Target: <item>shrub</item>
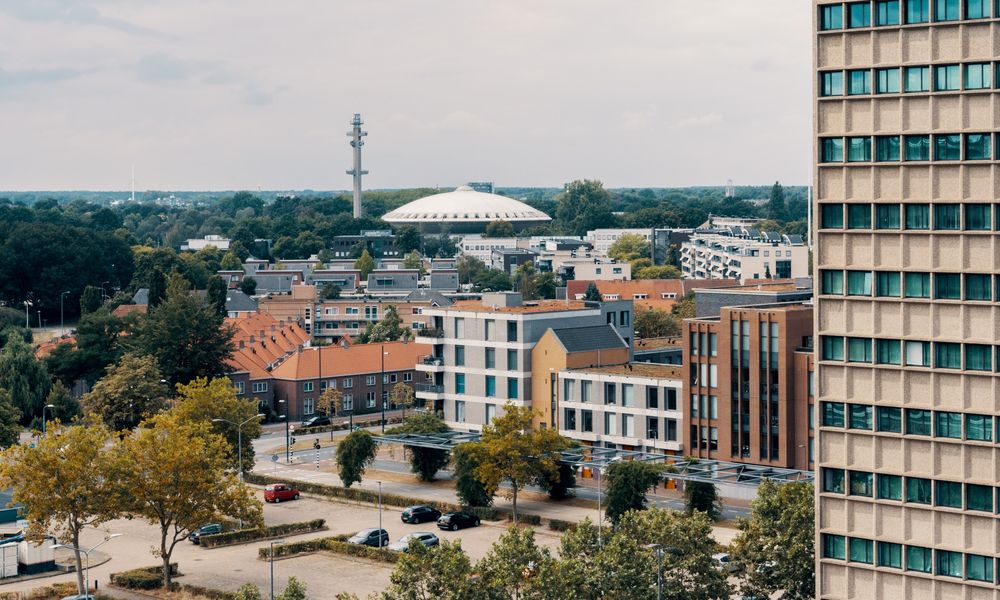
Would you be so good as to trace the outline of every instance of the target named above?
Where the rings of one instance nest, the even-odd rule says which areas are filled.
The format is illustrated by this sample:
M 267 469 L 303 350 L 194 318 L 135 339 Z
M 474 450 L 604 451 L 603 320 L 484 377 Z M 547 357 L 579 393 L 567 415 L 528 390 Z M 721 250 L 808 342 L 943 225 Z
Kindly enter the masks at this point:
M 163 571 L 162 566 L 154 566 L 134 569 L 117 573 L 110 574 L 110 580 L 112 584 L 122 588 L 148 590 L 162 587 Z M 171 563 L 170 567 L 172 577 L 178 574 L 177 563 Z
M 316 519 L 311 521 L 305 522 L 284 524 L 261 528 L 237 530 L 219 534 L 205 535 L 200 538 L 200 544 L 206 548 L 212 548 L 243 543 L 280 536 L 321 530 L 325 528 L 325 519 Z
M 183 584 L 176 587 L 184 592 L 192 596 L 202 598 L 206 598 L 210 600 L 237 600 L 238 596 L 236 593 L 228 592 L 187 584 Z
M 518 514 L 518 522 L 523 524 L 536 525 L 541 525 L 541 518 L 539 515 L 527 514 Z M 513 521 L 513 514 L 507 514 L 507 521 Z
M 561 532 L 569 531 L 576 528 L 576 524 L 571 522 L 566 521 L 557 519 L 551 519 L 548 525 L 550 530 Z
M 371 559 L 390 563 L 394 563 L 398 560 L 399 554 L 388 550 L 353 544 L 346 542 L 349 536 L 343 535 L 329 537 L 278 545 L 274 546 L 274 556 L 280 558 L 324 550 L 347 555 Z M 259 548 L 259 558 L 267 559 L 270 551 L 270 547 Z

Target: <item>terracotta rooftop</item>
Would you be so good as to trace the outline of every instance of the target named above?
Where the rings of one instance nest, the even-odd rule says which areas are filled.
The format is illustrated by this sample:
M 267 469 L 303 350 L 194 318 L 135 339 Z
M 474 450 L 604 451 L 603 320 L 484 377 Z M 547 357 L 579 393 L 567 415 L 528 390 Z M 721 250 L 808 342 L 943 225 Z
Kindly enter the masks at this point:
M 522 313 L 533 313 L 556 312 L 576 310 L 582 310 L 586 308 L 584 301 L 572 301 L 550 300 L 526 301 L 520 306 L 505 307 L 501 306 L 496 307 L 485 305 L 480 301 L 474 300 L 456 301 L 449 309 L 454 310 L 472 312 Z
M 134 312 L 136 312 L 144 314 L 148 312 L 148 305 L 144 304 L 122 304 L 115 308 L 112 313 L 115 317 L 123 317 Z
M 378 373 L 382 368 L 380 353 L 384 347 L 386 353 L 384 368 L 386 372 L 395 371 L 414 370 L 419 357 L 431 353 L 431 346 L 414 343 L 391 342 L 383 344 L 355 344 L 344 348 L 339 345 L 331 345 L 304 349 L 294 354 L 277 367 L 272 370 L 271 374 L 275 379 L 294 380 L 304 380 L 348 375 Z M 322 357 L 322 376 L 319 371 Z
M 766 280 L 766 282 L 752 283 L 747 283 L 743 285 L 734 285 L 715 287 L 713 289 L 721 293 L 737 291 L 741 293 L 750 293 L 754 292 L 769 293 L 799 291 L 804 291 L 807 289 L 798 285 L 794 279 L 785 279 L 781 280 Z M 711 292 L 706 289 L 705 291 Z
M 635 350 L 649 350 L 674 347 L 681 347 L 683 343 L 682 337 L 662 337 L 660 338 L 651 338 L 637 339 L 634 344 Z
M 678 365 L 666 365 L 650 363 L 628 363 L 626 364 L 583 368 L 577 369 L 573 369 L 572 372 L 617 375 L 666 379 L 681 379 L 683 372 L 682 366 Z
M 35 355 L 36 359 L 41 359 L 47 356 L 59 346 L 63 344 L 69 344 L 74 347 L 76 346 L 76 338 L 72 335 L 66 335 L 61 337 L 57 336 L 45 341 L 39 343 L 35 349 Z
M 234 329 L 233 341 L 234 349 L 232 358 L 227 362 L 237 372 L 248 372 L 251 379 L 265 378 L 270 377 L 267 367 L 287 358 L 302 345 L 309 341 L 309 335 L 292 320 L 279 320 L 267 312 L 257 312 L 243 317 L 226 319 L 226 323 Z

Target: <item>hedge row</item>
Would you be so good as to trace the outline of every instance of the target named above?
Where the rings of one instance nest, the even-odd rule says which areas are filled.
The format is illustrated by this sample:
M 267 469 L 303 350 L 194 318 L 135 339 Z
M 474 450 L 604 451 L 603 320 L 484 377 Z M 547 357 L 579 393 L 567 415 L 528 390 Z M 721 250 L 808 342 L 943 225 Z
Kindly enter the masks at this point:
M 205 548 L 213 548 L 249 542 L 264 539 L 299 533 L 305 533 L 325 529 L 325 519 L 316 519 L 308 522 L 290 523 L 260 528 L 237 530 L 216 534 L 200 536 L 200 545 Z
M 76 582 L 64 582 L 41 587 L 35 588 L 27 592 L 0 592 L 0 600 L 58 600 L 65 597 L 75 595 L 78 590 Z M 95 592 L 92 588 L 91 593 L 99 600 L 103 600 L 109 597 L 103 594 Z
M 294 435 L 304 435 L 334 431 L 342 431 L 350 428 L 350 422 L 338 423 L 325 426 L 305 427 L 297 426 L 294 430 Z M 355 425 L 366 425 L 372 423 L 378 424 L 380 419 L 367 419 L 361 420 L 355 419 Z M 398 424 L 403 422 L 402 417 L 390 417 L 386 419 L 386 424 Z M 379 413 L 367 413 L 376 415 Z
M 559 532 L 563 532 L 575 529 L 577 526 L 577 524 L 572 522 L 556 519 L 550 519 L 548 525 L 549 529 L 555 531 Z
M 141 568 L 110 574 L 110 580 L 112 584 L 122 588 L 148 590 L 162 587 L 163 570 L 162 565 Z M 177 563 L 170 563 L 171 576 L 176 576 L 178 573 Z
M 173 588 L 187 593 L 195 597 L 202 598 L 206 598 L 210 600 L 237 600 L 238 596 L 236 593 L 219 590 L 188 584 L 173 584 Z
M 518 514 L 518 522 L 522 524 L 537 525 L 541 525 L 542 519 L 539 515 L 529 514 Z M 513 513 L 507 515 L 508 522 L 513 522 Z
M 329 537 L 278 545 L 274 546 L 274 557 L 278 558 L 291 556 L 323 550 L 390 563 L 395 563 L 398 559 L 398 553 L 384 549 L 380 549 L 346 542 L 349 536 L 343 535 Z M 270 552 L 270 547 L 259 548 L 259 558 L 268 560 Z
M 462 507 L 456 504 L 433 501 L 389 493 L 382 493 L 381 498 L 383 505 L 399 507 L 406 507 L 414 505 L 429 505 L 443 512 L 453 512 L 463 510 L 474 514 L 485 520 L 497 521 L 502 518 L 499 511 L 491 507 Z M 295 486 L 301 491 L 325 496 L 376 504 L 379 500 L 379 495 L 376 491 L 354 488 L 349 488 L 309 482 L 295 481 Z M 245 477 L 245 482 L 260 485 L 283 482 L 287 481 L 258 473 L 248 473 Z

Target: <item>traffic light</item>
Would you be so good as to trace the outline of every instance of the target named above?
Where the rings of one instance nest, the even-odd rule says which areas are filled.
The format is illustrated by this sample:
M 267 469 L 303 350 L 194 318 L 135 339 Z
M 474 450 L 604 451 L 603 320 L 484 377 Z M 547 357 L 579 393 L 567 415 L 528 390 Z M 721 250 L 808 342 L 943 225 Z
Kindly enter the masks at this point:
M 295 438 L 293 435 L 291 438 L 291 445 L 294 445 L 296 442 Z

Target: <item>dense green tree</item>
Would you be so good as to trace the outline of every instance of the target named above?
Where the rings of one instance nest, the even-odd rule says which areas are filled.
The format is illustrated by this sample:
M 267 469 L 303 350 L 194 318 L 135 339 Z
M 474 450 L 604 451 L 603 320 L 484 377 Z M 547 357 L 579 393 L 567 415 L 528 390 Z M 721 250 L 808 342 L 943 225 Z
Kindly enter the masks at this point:
M 377 445 L 372 434 L 365 430 L 358 430 L 350 432 L 338 445 L 336 452 L 336 461 L 338 465 L 340 479 L 345 487 L 350 487 L 355 483 L 361 482 L 363 473 L 375 460 L 377 449 Z
M 631 262 L 637 259 L 650 257 L 650 244 L 642 235 L 627 233 L 620 236 L 610 247 L 607 252 L 608 257 L 624 263 Z
M 715 485 L 709 482 L 693 481 L 688 481 L 684 483 L 684 495 L 686 510 L 689 512 L 699 511 L 704 513 L 713 521 L 718 520 L 721 516 L 723 507 L 721 498 Z
M 786 210 L 784 188 L 776 181 L 771 190 L 768 205 L 767 214 L 768 218 L 778 221 L 783 221 L 786 217 Z
M 402 326 L 402 320 L 395 305 L 388 305 L 385 309 L 382 319 L 376 323 L 369 323 L 364 331 L 358 337 L 358 343 L 379 343 L 397 341 L 403 338 L 408 338 L 409 329 Z
M 479 463 L 479 457 L 482 453 L 478 442 L 460 444 L 452 450 L 453 474 L 455 481 L 456 494 L 463 505 L 477 507 L 492 505 L 495 488 L 489 488 L 478 479 L 475 473 Z
M 736 565 L 740 591 L 745 596 L 770 597 L 780 591 L 781 597 L 790 600 L 810 600 L 815 597 L 815 490 L 811 483 L 794 483 L 780 484 L 766 479 L 757 489 L 757 495 L 751 506 L 750 516 L 739 521 L 740 532 L 732 544 L 731 551 Z
M 541 299 L 555 299 L 556 290 L 558 285 L 555 275 L 550 271 L 538 273 L 534 279 L 534 285 L 537 296 Z
M 536 481 L 536 485 L 546 491 L 551 499 L 556 500 L 561 500 L 574 496 L 573 488 L 576 486 L 576 476 L 574 467 L 564 463 L 559 463 L 556 474 L 551 477 L 541 477 Z
M 91 385 L 104 374 L 106 368 L 117 361 L 123 353 L 121 342 L 123 333 L 127 332 L 137 318 L 133 316 L 121 319 L 111 314 L 107 308 L 102 308 L 94 312 L 85 314 L 77 325 L 75 349 L 69 344 L 62 344 L 56 347 L 45 360 L 49 372 L 71 388 L 79 378 Z
M 101 297 L 101 288 L 90 285 L 86 285 L 82 293 L 80 300 L 81 316 L 94 312 L 99 309 L 103 301 Z
M 163 300 L 166 294 L 167 279 L 162 270 L 154 269 L 150 275 L 148 286 L 148 308 L 152 309 L 158 306 Z
M 139 321 L 128 341 L 130 347 L 141 353 L 155 357 L 163 375 L 170 384 L 185 383 L 199 377 L 211 377 L 228 372 L 226 363 L 232 352 L 232 329 L 224 325 L 222 316 L 192 293 L 186 280 L 176 275 L 171 275 L 166 297 L 160 306 L 151 309 L 147 316 Z
M 517 599 L 526 598 L 526 588 L 530 587 L 530 581 L 535 575 L 536 570 L 543 564 L 552 560 L 548 550 L 539 548 L 535 541 L 535 530 L 528 528 L 510 527 L 492 546 L 489 552 L 475 565 L 480 577 L 481 584 L 499 597 Z
M 246 261 L 250 256 L 250 249 L 239 240 L 231 240 L 230 246 L 226 254 L 231 254 L 235 256 L 238 261 L 240 261 L 240 265 L 235 266 L 235 269 L 240 269 L 243 261 Z M 224 256 L 220 266 L 223 270 L 227 268 L 226 256 Z M 235 263 L 230 259 L 228 263 L 231 266 Z
M 474 574 L 473 566 L 468 556 L 462 549 L 460 541 L 442 541 L 439 547 L 428 548 L 416 540 L 412 540 L 407 552 L 400 554 L 390 579 L 390 587 L 380 596 L 381 600 L 494 600 L 494 598 Z
M 32 347 L 16 334 L 10 336 L 6 344 L 0 352 L 0 388 L 6 390 L 14 407 L 19 411 L 24 424 L 30 423 L 35 417 L 40 415 L 50 387 L 50 379 L 44 364 L 36 360 Z
M 423 247 L 425 256 L 443 258 L 450 258 L 456 255 L 459 250 L 454 242 L 447 233 L 442 233 L 436 236 L 425 237 Z
M 558 198 L 558 207 L 556 213 L 558 225 L 565 233 L 582 236 L 589 230 L 605 227 L 614 227 L 617 222 L 611 210 L 611 196 L 599 181 L 591 180 L 577 180 L 566 185 L 565 190 Z
M 422 481 L 433 481 L 435 476 L 438 471 L 448 465 L 450 458 L 450 453 L 446 450 L 413 446 L 404 447 L 409 455 L 411 471 Z M 390 430 L 388 434 L 400 434 L 404 433 L 417 434 L 433 434 L 446 432 L 450 429 L 439 416 L 431 413 L 421 413 L 412 416 L 405 420 L 403 424 Z
M 536 300 L 540 298 L 537 277 L 539 273 L 531 262 L 525 262 L 517 267 L 513 278 L 516 290 L 520 292 L 524 300 Z
M 97 382 L 92 391 L 82 397 L 81 404 L 86 413 L 95 420 L 103 422 L 108 428 L 114 431 L 130 430 L 138 425 L 141 421 L 158 413 L 166 408 L 168 389 L 161 379 L 161 374 L 154 357 L 126 354 L 118 364 L 109 368 L 106 375 Z
M 56 379 L 53 383 L 45 401 L 45 405 L 53 405 L 46 414 L 47 419 L 64 423 L 69 423 L 81 415 L 81 408 L 79 403 L 72 395 L 69 390 L 60 380 Z
M 592 302 L 599 302 L 603 299 L 598 287 L 595 282 L 590 282 L 586 290 L 584 300 Z
M 617 524 L 623 515 L 630 511 L 640 511 L 646 509 L 646 493 L 661 480 L 663 469 L 661 465 L 646 462 L 622 460 L 613 462 L 607 467 L 605 475 L 606 479 L 605 486 L 607 503 L 606 508 L 606 515 L 613 523 Z
M 362 281 L 367 280 L 368 276 L 376 267 L 375 261 L 369 253 L 367 249 L 365 249 L 355 262 L 354 266 L 360 273 L 360 277 Z
M 513 282 L 510 276 L 499 270 L 487 269 L 474 276 L 473 281 L 473 288 L 476 292 L 493 291 L 510 291 L 513 287 Z
M 248 296 L 252 296 L 256 294 L 257 281 L 253 277 L 247 276 L 240 281 L 239 288 L 242 292 Z
M 223 270 L 228 270 L 233 271 L 242 270 L 242 261 L 238 255 L 233 250 L 229 250 L 223 257 L 220 263 L 220 268 Z
M 219 275 L 214 275 L 209 279 L 206 294 L 206 300 L 209 306 L 217 312 L 221 317 L 225 318 L 228 314 L 226 307 L 226 303 L 228 290 L 227 285 L 223 279 Z
M 173 401 L 171 412 L 183 421 L 207 423 L 213 431 L 225 437 L 230 447 L 229 462 L 235 468 L 240 468 L 247 473 L 253 469 L 255 452 L 252 441 L 259 438 L 262 431 L 260 419 L 253 419 L 258 413 L 259 406 L 255 399 L 237 397 L 235 388 L 227 376 L 213 379 L 199 378 L 188 384 L 177 386 L 177 398 Z M 242 466 L 239 462 L 241 440 L 242 442 Z M 243 422 L 242 428 L 237 426 Z
M 673 314 L 665 310 L 654 308 L 637 308 L 635 312 L 634 329 L 639 338 L 671 337 L 680 335 L 681 329 L 680 320 Z
M 0 449 L 5 449 L 18 443 L 20 434 L 23 430 L 20 422 L 21 412 L 12 404 L 9 393 L 6 390 L 0 389 Z
M 633 279 L 681 279 L 681 271 L 676 267 L 672 265 L 665 265 L 645 266 L 636 270 L 633 264 Z
M 286 585 L 277 600 L 306 600 L 307 598 L 306 589 L 307 591 L 307 585 L 294 576 L 290 576 Z
M 502 220 L 496 220 L 489 223 L 486 227 L 484 233 L 485 237 L 493 237 L 495 238 L 510 237 L 514 236 L 514 229 L 510 222 Z
M 676 302 L 672 309 L 672 314 L 681 319 L 690 319 L 696 317 L 696 301 L 694 292 L 692 291 Z
M 464 254 L 456 260 L 456 269 L 458 273 L 460 284 L 467 284 L 472 283 L 476 276 L 481 273 L 487 271 L 488 268 L 483 261 L 473 256 Z
M 405 254 L 416 250 L 420 250 L 422 245 L 422 241 L 420 232 L 415 226 L 405 225 L 396 229 L 395 234 L 395 245 L 398 251 Z
M 342 292 L 341 288 L 332 282 L 328 282 L 322 287 L 321 294 L 322 298 L 329 300 L 336 299 L 340 298 Z

